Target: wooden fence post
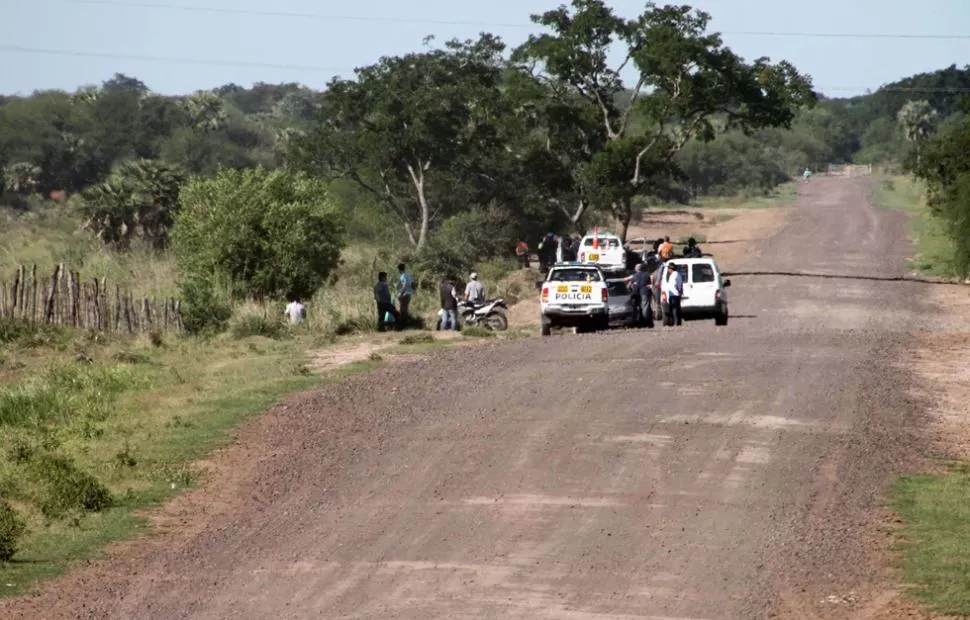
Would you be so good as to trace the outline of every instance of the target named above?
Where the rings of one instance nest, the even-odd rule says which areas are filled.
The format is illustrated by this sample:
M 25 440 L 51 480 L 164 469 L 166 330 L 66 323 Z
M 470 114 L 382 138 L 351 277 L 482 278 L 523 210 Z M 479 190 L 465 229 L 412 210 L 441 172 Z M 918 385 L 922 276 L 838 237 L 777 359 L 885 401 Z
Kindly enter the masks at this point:
M 58 280 L 60 276 L 60 264 L 55 269 L 52 277 L 49 291 L 45 306 L 44 321 L 47 325 L 53 322 L 55 314 L 55 307 L 58 289 Z

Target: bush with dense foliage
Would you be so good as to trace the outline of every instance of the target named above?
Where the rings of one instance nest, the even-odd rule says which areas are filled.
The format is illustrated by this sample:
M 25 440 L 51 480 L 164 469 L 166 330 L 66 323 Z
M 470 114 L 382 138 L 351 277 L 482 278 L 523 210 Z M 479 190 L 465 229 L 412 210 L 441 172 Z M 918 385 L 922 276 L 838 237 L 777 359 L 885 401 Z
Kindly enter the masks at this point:
M 195 177 L 186 184 L 180 196 L 182 207 L 172 233 L 173 246 L 181 276 L 192 281 L 216 280 L 228 283 L 234 297 L 270 298 L 309 297 L 324 284 L 338 262 L 345 240 L 340 211 L 329 201 L 326 185 L 306 175 L 281 169 L 271 171 L 260 167 L 242 171 L 224 168 L 211 178 Z

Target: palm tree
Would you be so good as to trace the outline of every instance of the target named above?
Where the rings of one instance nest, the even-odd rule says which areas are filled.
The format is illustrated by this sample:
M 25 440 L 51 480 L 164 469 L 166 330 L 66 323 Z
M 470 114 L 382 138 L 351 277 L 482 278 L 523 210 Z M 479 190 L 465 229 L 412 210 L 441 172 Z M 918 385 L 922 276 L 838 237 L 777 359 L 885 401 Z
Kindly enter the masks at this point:
M 82 192 L 82 213 L 85 217 L 85 228 L 94 232 L 105 246 L 121 250 L 129 249 L 133 238 L 139 237 L 156 249 L 168 246 L 169 233 L 179 206 L 178 197 L 184 175 L 180 169 L 158 160 L 142 159 L 123 163 L 116 168 L 106 180 Z
M 897 120 L 907 141 L 912 142 L 916 150 L 916 161 L 919 166 L 921 155 L 922 145 L 933 131 L 938 114 L 931 106 L 928 101 L 922 100 L 910 100 L 898 111 Z
M 127 250 L 135 231 L 134 211 L 132 207 L 131 191 L 120 179 L 112 176 L 104 181 L 82 191 L 80 211 L 85 218 L 84 228 L 95 233 L 105 247 L 121 250 Z
M 3 186 L 0 188 L 15 194 L 22 195 L 32 194 L 36 189 L 41 169 L 37 166 L 28 162 L 15 162 L 3 168 L 0 178 Z
M 132 202 L 141 237 L 157 249 L 165 248 L 168 243 L 168 235 L 179 207 L 179 193 L 186 176 L 179 168 L 158 160 L 141 159 L 123 164 L 119 167 L 118 174 L 125 179 L 132 193 Z
M 224 101 L 221 97 L 210 91 L 197 91 L 196 93 L 187 97 L 182 100 L 182 105 L 189 116 L 191 122 L 197 130 L 205 132 L 216 131 L 225 127 L 229 121 Z
M 80 88 L 72 95 L 72 102 L 79 104 L 89 104 L 96 103 L 102 92 L 100 87 L 92 85 L 88 85 Z

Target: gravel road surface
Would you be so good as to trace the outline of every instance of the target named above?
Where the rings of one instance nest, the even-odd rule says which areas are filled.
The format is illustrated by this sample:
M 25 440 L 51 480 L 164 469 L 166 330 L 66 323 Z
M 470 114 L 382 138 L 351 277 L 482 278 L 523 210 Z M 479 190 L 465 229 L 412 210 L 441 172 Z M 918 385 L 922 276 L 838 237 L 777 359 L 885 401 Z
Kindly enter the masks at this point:
M 0 604 L 0 616 L 32 618 L 398 618 L 725 619 L 779 617 L 865 617 L 885 591 L 885 560 L 873 524 L 888 483 L 920 454 L 924 413 L 907 393 L 913 379 L 895 362 L 916 329 L 933 329 L 932 310 L 919 284 L 853 278 L 903 275 L 909 247 L 904 216 L 869 205 L 865 179 L 816 179 L 805 185 L 784 229 L 727 271 L 799 271 L 853 277 L 734 276 L 730 325 L 717 329 L 711 320 L 674 328 L 536 339 L 449 351 L 413 363 L 395 364 L 288 402 L 243 431 L 239 446 L 223 457 L 212 485 L 175 502 L 168 514 L 172 528 L 153 541 L 134 545 L 112 561 L 94 563 L 29 597 Z

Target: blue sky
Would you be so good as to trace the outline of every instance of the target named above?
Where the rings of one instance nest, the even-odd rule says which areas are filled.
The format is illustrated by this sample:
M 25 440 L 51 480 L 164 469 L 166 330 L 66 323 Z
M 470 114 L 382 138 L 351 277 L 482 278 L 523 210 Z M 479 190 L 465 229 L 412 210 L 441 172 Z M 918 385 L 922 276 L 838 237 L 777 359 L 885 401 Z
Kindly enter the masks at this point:
M 561 0 L 499 0 L 470 2 L 466 0 L 374 0 L 347 2 L 319 0 L 2 0 L 5 12 L 0 37 L 0 94 L 29 93 L 37 89 L 74 89 L 80 85 L 100 83 L 118 72 L 139 78 L 156 92 L 172 94 L 212 88 L 232 82 L 249 87 L 254 82 L 299 82 L 320 90 L 335 73 L 351 78 L 353 68 L 371 63 L 383 55 L 394 55 L 420 49 L 424 35 L 434 34 L 438 40 L 474 37 L 485 29 L 514 45 L 530 34 L 529 14 L 554 8 Z M 724 33 L 725 42 L 746 59 L 766 55 L 775 60 L 786 59 L 813 77 L 816 87 L 828 96 L 851 96 L 916 73 L 970 63 L 970 39 L 842 38 L 755 35 L 751 32 L 955 35 L 970 35 L 970 0 L 730 0 L 682 1 L 712 14 L 712 29 Z M 622 15 L 633 16 L 643 8 L 643 1 L 614 0 L 613 6 Z M 192 59 L 191 63 L 150 60 L 144 57 Z M 301 16 L 260 15 L 259 11 L 305 14 Z M 245 63 L 289 66 L 285 67 L 249 66 Z M 239 12 L 204 11 L 202 7 Z M 55 54 L 51 50 L 89 54 Z M 208 64 L 203 61 L 222 61 L 228 65 Z

